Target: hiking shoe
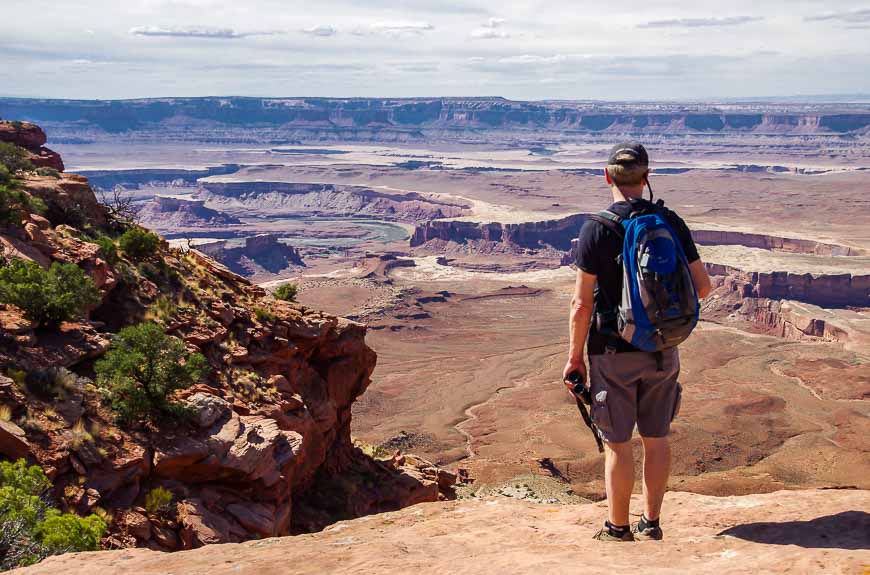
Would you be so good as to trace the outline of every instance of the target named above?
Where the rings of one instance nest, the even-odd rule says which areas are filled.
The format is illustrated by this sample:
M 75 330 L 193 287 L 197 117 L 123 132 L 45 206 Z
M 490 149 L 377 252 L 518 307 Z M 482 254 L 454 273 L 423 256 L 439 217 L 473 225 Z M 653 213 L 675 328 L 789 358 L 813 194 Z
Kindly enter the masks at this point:
M 609 542 L 631 542 L 635 540 L 634 536 L 631 530 L 627 528 L 623 530 L 615 530 L 608 524 L 605 525 L 593 538 L 600 541 Z
M 653 540 L 658 541 L 663 539 L 663 533 L 658 521 L 652 522 L 648 522 L 644 516 L 642 516 L 640 521 L 634 526 L 633 531 L 635 540 L 642 541 Z

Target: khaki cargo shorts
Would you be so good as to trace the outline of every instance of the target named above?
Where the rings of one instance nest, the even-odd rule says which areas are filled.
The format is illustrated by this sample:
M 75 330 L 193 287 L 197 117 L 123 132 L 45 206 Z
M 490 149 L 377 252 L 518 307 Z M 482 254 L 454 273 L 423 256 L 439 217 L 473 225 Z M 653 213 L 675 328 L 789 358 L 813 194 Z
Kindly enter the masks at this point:
M 636 423 L 640 435 L 644 437 L 666 437 L 669 433 L 671 423 L 680 410 L 682 389 L 678 381 L 680 369 L 679 355 L 676 347 L 663 352 L 662 372 L 657 370 L 655 354 L 646 352 L 630 352 L 613 354 L 593 355 L 589 357 L 590 365 L 589 373 L 592 402 L 592 416 L 599 429 L 600 436 L 605 442 L 620 443 L 630 440 Z

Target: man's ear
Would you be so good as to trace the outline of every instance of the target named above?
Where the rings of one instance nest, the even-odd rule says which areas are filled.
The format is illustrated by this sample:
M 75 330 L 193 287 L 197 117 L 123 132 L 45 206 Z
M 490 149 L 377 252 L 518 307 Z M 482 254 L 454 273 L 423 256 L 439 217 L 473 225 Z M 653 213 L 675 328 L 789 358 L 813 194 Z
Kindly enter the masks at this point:
M 611 186 L 613 185 L 613 182 L 610 174 L 608 170 L 605 168 L 604 173 L 607 184 Z

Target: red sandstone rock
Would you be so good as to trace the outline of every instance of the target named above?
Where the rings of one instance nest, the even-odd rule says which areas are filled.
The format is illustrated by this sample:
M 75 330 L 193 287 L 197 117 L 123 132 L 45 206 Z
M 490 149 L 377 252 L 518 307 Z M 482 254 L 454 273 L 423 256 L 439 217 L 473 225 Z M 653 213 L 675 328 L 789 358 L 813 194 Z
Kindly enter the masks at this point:
M 0 453 L 10 459 L 15 460 L 27 456 L 30 452 L 30 445 L 26 438 L 25 432 L 15 424 L 9 421 L 0 420 Z
M 21 575 L 93 575 L 205 573 L 212 575 L 257 575 L 345 573 L 359 575 L 385 575 L 415 573 L 463 573 L 481 575 L 541 573 L 610 573 L 619 568 L 643 565 L 646 572 L 657 574 L 686 573 L 705 575 L 820 573 L 860 573 L 866 568 L 869 521 L 864 510 L 870 507 L 870 492 L 858 490 L 807 490 L 721 498 L 682 492 L 667 493 L 665 503 L 666 528 L 664 541 L 618 544 L 602 543 L 591 539 L 606 514 L 605 502 L 582 505 L 541 505 L 503 498 L 445 503 L 429 503 L 393 513 L 339 523 L 316 535 L 211 547 L 168 555 L 143 549 L 62 555 L 21 570 Z M 642 507 L 639 496 L 633 497 L 632 510 L 639 516 Z M 205 528 L 204 537 L 215 529 Z
M 46 136 L 42 128 L 37 125 L 27 122 L 16 122 L 0 121 L 0 141 L 12 143 L 31 150 L 37 150 L 46 143 Z

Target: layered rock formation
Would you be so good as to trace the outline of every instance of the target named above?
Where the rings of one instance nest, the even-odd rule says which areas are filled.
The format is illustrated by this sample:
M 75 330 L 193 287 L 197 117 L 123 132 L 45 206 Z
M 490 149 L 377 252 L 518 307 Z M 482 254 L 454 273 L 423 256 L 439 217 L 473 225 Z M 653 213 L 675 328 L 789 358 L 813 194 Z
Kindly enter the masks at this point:
M 745 271 L 729 266 L 713 263 L 705 263 L 710 276 L 722 276 L 728 284 L 741 293 L 743 297 L 779 300 L 796 300 L 825 307 L 870 307 L 870 275 L 839 274 L 835 275 L 819 275 L 807 273 L 775 272 L 761 272 Z
M 304 262 L 298 250 L 291 246 L 280 241 L 280 236 L 273 234 L 261 234 L 244 238 L 242 245 L 230 247 L 227 240 L 197 245 L 198 250 L 209 255 L 227 266 L 235 272 L 246 276 L 255 273 L 257 267 L 274 274 L 293 266 L 304 267 Z
M 436 240 L 461 244 L 478 241 L 504 245 L 508 248 L 532 250 L 543 249 L 551 249 L 569 251 L 581 228 L 586 219 L 586 214 L 577 214 L 557 219 L 533 222 L 513 223 L 485 223 L 461 220 L 443 220 L 427 221 L 417 226 L 410 240 L 411 247 L 417 247 Z
M 84 317 L 63 323 L 57 329 L 39 328 L 12 304 L 0 304 L 0 403 L 9 410 L 9 420 L 0 424 L 0 455 L 9 458 L 25 457 L 43 468 L 55 485 L 53 496 L 63 509 L 87 513 L 100 506 L 114 517 L 105 546 L 145 546 L 164 551 L 321 528 L 334 520 L 440 498 L 449 488 L 454 476 L 411 456 L 376 462 L 355 446 L 350 437 L 351 404 L 367 388 L 377 357 L 365 342 L 365 326 L 267 297 L 265 292 L 200 252 L 170 249 L 164 241 L 153 254 L 137 261 L 120 252 L 109 259 L 92 234 L 113 234 L 128 226 L 112 219 L 96 199 L 85 178 L 65 174 L 59 179 L 20 174 L 20 188 L 26 195 L 40 197 L 48 207 L 45 216 L 23 212 L 21 225 L 0 227 L 2 258 L 28 259 L 46 268 L 53 262 L 73 263 L 85 271 L 99 291 L 99 300 Z M 147 420 L 121 426 L 94 383 L 94 362 L 107 351 L 117 330 L 144 321 L 153 322 L 206 358 L 210 370 L 202 381 L 171 398 L 186 405 L 193 418 Z M 145 509 L 146 496 L 158 487 L 169 490 L 173 499 L 168 509 Z
M 462 215 L 468 206 L 414 193 L 387 193 L 360 186 L 279 182 L 221 182 L 205 181 L 200 183 L 209 193 L 207 200 L 211 206 L 234 213 L 256 212 L 276 216 L 313 216 L 358 217 L 372 216 L 388 220 L 413 222 Z
M 652 134 L 741 133 L 809 135 L 816 134 L 866 134 L 870 129 L 870 109 L 860 105 L 816 105 L 760 104 L 730 105 L 727 110 L 714 105 L 648 104 L 613 104 L 593 102 L 525 102 L 494 98 L 347 99 L 311 98 L 174 98 L 157 100 L 93 101 L 19 99 L 0 99 L 0 115 L 27 118 L 36 121 L 51 121 L 61 118 L 65 123 L 92 126 L 108 132 L 144 132 L 158 127 L 187 126 L 205 120 L 211 126 L 220 126 L 222 138 L 230 137 L 235 127 L 239 132 L 233 138 L 243 141 L 252 137 L 242 133 L 242 127 L 254 125 L 288 136 L 314 138 L 371 139 L 409 141 L 435 137 L 467 136 L 484 131 L 527 131 L 533 129 L 562 134 L 611 132 Z
M 34 166 L 50 168 L 60 171 L 64 171 L 64 165 L 59 154 L 43 146 L 47 142 L 45 132 L 37 125 L 26 122 L 0 122 L 0 142 L 7 142 L 15 144 L 27 150 L 29 155 L 28 159 Z
M 796 238 L 787 238 L 767 235 L 726 230 L 713 230 L 697 229 L 692 231 L 692 236 L 695 242 L 700 245 L 736 245 L 755 248 L 788 252 L 829 256 L 855 256 L 864 254 L 864 250 L 859 248 Z
M 591 539 L 606 514 L 604 503 L 581 505 L 543 505 L 503 498 L 424 505 L 396 513 L 341 523 L 317 535 L 303 539 L 288 538 L 216 547 L 166 556 L 145 550 L 77 554 L 48 559 L 42 564 L 19 571 L 23 575 L 89 575 L 97 570 L 101 575 L 187 573 L 258 575 L 344 573 L 383 575 L 423 572 L 485 575 L 511 573 L 611 573 L 615 568 L 642 565 L 645 572 L 664 575 L 674 573 L 711 574 L 860 573 L 867 568 L 867 549 L 870 544 L 870 492 L 859 490 L 806 490 L 722 498 L 686 493 L 669 493 L 665 500 L 664 541 L 615 544 L 601 543 Z M 631 505 L 639 517 L 641 502 L 636 496 Z
M 157 195 L 138 210 L 139 221 L 142 225 L 159 232 L 170 233 L 186 228 L 219 227 L 242 224 L 239 219 L 224 213 L 205 207 L 205 200 L 182 198 Z

